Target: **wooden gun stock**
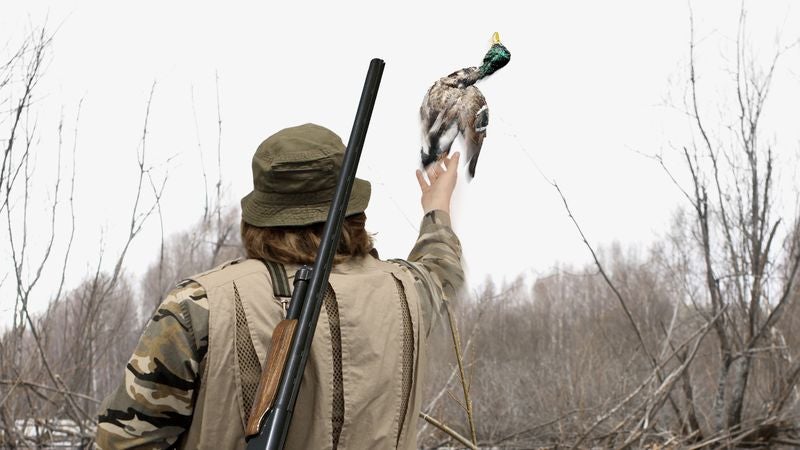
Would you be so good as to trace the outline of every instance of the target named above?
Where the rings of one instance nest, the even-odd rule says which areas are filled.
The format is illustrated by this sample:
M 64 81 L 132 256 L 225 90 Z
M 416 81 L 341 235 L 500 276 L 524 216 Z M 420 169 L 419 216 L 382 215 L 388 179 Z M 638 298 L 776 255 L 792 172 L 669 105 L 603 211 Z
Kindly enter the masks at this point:
M 256 397 L 252 407 L 245 432 L 248 438 L 259 434 L 263 422 L 273 404 L 282 373 L 287 360 L 293 335 L 298 322 L 295 318 L 280 321 L 274 330 L 265 368 L 260 379 Z

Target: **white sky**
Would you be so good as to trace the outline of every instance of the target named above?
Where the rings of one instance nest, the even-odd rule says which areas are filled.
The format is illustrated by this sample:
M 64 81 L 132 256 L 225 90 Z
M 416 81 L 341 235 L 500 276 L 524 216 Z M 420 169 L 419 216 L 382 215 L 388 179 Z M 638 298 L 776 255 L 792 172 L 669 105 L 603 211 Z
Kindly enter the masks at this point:
M 73 285 L 96 263 L 101 236 L 111 262 L 125 239 L 135 187 L 137 150 L 150 86 L 157 81 L 149 124 L 148 161 L 170 171 L 163 204 L 166 233 L 178 232 L 196 221 L 202 213 L 203 188 L 191 97 L 193 89 L 205 161 L 213 180 L 217 136 L 215 78 L 218 73 L 223 124 L 221 169 L 230 202 L 237 203 L 251 188 L 250 157 L 263 138 L 283 127 L 311 121 L 330 127 L 347 142 L 369 59 L 384 58 L 386 67 L 358 173 L 374 185 L 367 221 L 383 258 L 405 256 L 413 243 L 421 211 L 414 174 L 419 158 L 418 107 L 426 90 L 436 79 L 460 68 L 479 65 L 495 30 L 512 53 L 510 65 L 478 84 L 490 107 L 490 123 L 474 182 L 459 184 L 454 212 L 456 230 L 462 241 L 472 287 L 489 277 L 509 280 L 521 273 L 540 274 L 559 262 L 581 264 L 591 260 L 556 193 L 534 166 L 559 183 L 592 245 L 648 243 L 664 231 L 682 197 L 658 164 L 642 155 L 664 152 L 669 161 L 680 163 L 671 147 L 687 144 L 687 119 L 664 103 L 671 93 L 681 93 L 685 82 L 689 32 L 687 3 L 670 1 L 468 2 L 399 2 L 380 6 L 375 2 L 298 2 L 224 3 L 176 2 L 29 1 L 0 3 L 0 46 L 4 58 L 27 31 L 46 22 L 57 31 L 51 60 L 39 91 L 41 148 L 36 167 L 45 174 L 53 156 L 57 114 L 63 107 L 69 148 L 78 100 L 83 99 L 78 138 L 76 210 L 78 228 L 69 275 Z M 710 101 L 730 93 L 729 56 L 740 6 L 730 1 L 694 1 L 700 79 Z M 800 50 L 788 52 L 776 77 L 770 109 L 776 150 L 788 158 L 799 150 L 797 124 L 800 77 Z M 748 29 L 759 57 L 770 57 L 775 36 L 781 29 L 786 43 L 800 30 L 799 6 L 787 1 L 748 2 Z M 142 273 L 155 257 L 160 236 L 157 219 L 150 222 L 129 253 L 127 268 Z M 13 308 L 6 281 L 0 306 L 3 315 Z M 50 274 L 36 298 L 45 300 L 55 282 Z M 0 245 L 0 258 L 6 261 L 10 252 L 5 241 Z M 50 186 L 38 186 L 46 197 Z

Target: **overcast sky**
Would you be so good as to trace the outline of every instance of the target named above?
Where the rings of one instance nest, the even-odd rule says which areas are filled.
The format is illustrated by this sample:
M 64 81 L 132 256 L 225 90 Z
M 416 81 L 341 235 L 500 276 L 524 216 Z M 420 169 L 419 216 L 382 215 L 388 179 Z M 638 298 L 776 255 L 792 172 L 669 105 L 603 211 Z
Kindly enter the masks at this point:
M 262 2 L 258 4 L 181 2 L 26 1 L 0 4 L 0 44 L 4 59 L 27 32 L 44 24 L 56 33 L 50 61 L 37 95 L 41 154 L 37 155 L 37 168 L 46 174 L 52 160 L 57 116 L 63 111 L 70 146 L 78 102 L 83 100 L 78 133 L 76 203 L 78 227 L 69 276 L 73 284 L 96 263 L 101 236 L 110 262 L 121 249 L 135 192 L 137 152 L 148 94 L 155 81 L 147 145 L 148 163 L 170 174 L 162 206 L 167 235 L 184 229 L 201 217 L 204 197 L 195 116 L 208 176 L 215 179 L 217 129 L 216 76 L 223 124 L 221 174 L 229 202 L 235 204 L 251 189 L 250 157 L 263 138 L 284 127 L 311 121 L 331 128 L 347 142 L 369 59 L 384 58 L 385 70 L 358 174 L 374 185 L 367 228 L 376 233 L 381 257 L 404 257 L 414 242 L 421 213 L 414 173 L 419 163 L 419 105 L 426 90 L 436 79 L 462 67 L 479 65 L 496 30 L 512 55 L 509 65 L 478 84 L 490 107 L 490 125 L 474 181 L 460 181 L 453 213 L 473 288 L 489 276 L 499 280 L 543 273 L 557 263 L 582 264 L 591 260 L 557 194 L 544 176 L 557 180 L 592 245 L 645 245 L 665 232 L 673 212 L 683 203 L 679 191 L 650 155 L 662 153 L 684 181 L 675 149 L 690 142 L 688 120 L 679 110 L 688 72 L 689 10 L 688 2 L 399 2 L 380 6 L 375 2 Z M 739 16 L 739 4 L 728 1 L 693 1 L 699 78 L 712 121 L 726 112 L 718 103 L 730 98 L 733 41 Z M 776 150 L 787 160 L 798 152 L 797 116 L 800 103 L 800 50 L 787 52 L 775 79 L 768 119 Z M 747 31 L 757 58 L 771 57 L 778 32 L 785 44 L 800 33 L 800 10 L 789 1 L 747 2 Z M 152 220 L 134 243 L 127 262 L 130 271 L 142 273 L 153 260 L 161 237 L 157 220 Z M 795 173 L 784 176 L 782 189 L 789 190 Z M 14 308 L 4 294 L 1 311 Z M 7 261 L 9 249 L 3 241 L 0 252 Z M 52 281 L 37 294 L 45 299 Z M 50 188 L 39 185 L 45 199 Z

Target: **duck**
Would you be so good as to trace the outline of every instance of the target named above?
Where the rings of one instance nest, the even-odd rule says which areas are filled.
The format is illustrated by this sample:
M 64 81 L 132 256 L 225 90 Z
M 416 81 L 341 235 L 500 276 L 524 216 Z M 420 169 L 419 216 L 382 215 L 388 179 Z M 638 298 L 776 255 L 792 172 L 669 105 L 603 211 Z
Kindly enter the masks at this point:
M 499 33 L 495 32 L 492 37 L 492 44 L 479 67 L 471 67 L 463 68 L 437 80 L 426 92 L 420 108 L 420 118 L 422 141 L 420 153 L 422 165 L 425 168 L 447 156 L 454 141 L 459 134 L 465 138 L 466 162 L 470 179 L 474 178 L 478 159 L 489 122 L 489 112 L 485 97 L 474 84 L 491 75 L 510 62 L 510 51 L 500 42 Z

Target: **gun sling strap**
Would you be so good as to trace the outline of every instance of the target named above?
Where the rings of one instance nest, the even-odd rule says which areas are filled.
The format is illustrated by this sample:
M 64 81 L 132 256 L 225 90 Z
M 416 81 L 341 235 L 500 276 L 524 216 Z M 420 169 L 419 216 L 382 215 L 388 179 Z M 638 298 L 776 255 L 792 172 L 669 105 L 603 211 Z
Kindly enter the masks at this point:
M 234 291 L 236 307 L 236 340 L 235 345 L 238 369 L 240 373 L 242 382 L 241 391 L 244 423 L 247 423 L 253 403 L 255 399 L 262 370 L 251 339 L 247 321 L 238 291 L 234 282 Z M 333 288 L 328 284 L 325 294 L 324 303 L 330 329 L 332 359 L 333 363 L 332 422 L 332 437 L 333 448 L 337 447 L 342 427 L 344 415 L 344 406 L 342 372 L 341 341 L 338 306 Z M 292 289 L 285 268 L 282 264 L 266 260 L 262 260 L 270 276 L 274 295 L 282 304 L 285 312 L 292 295 Z

